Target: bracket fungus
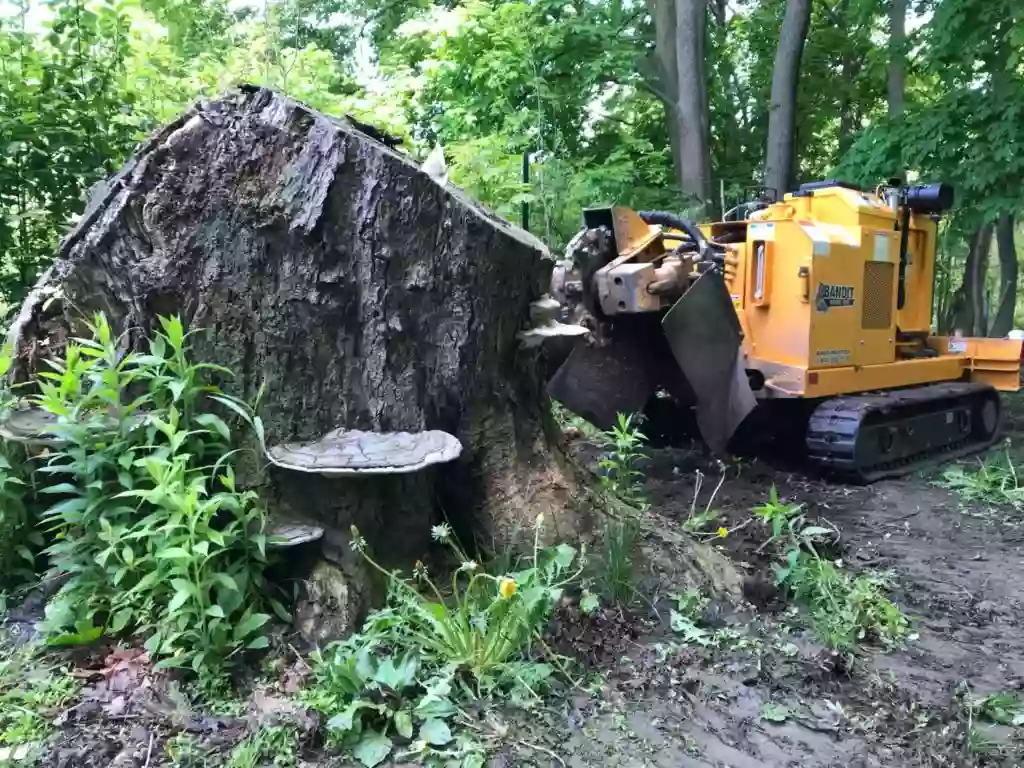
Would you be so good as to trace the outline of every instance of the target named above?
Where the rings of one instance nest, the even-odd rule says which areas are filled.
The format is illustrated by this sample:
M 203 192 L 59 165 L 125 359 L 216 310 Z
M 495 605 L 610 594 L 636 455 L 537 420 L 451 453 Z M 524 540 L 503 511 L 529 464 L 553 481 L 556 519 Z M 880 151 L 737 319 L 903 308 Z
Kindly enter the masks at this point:
M 318 440 L 304 443 L 288 443 L 266 448 L 266 457 L 275 465 L 284 469 L 319 474 L 327 477 L 340 476 L 397 474 L 415 472 L 434 464 L 443 463 L 456 459 L 461 454 L 462 446 L 457 438 L 443 431 L 433 430 L 418 432 L 372 432 L 339 428 L 331 431 Z

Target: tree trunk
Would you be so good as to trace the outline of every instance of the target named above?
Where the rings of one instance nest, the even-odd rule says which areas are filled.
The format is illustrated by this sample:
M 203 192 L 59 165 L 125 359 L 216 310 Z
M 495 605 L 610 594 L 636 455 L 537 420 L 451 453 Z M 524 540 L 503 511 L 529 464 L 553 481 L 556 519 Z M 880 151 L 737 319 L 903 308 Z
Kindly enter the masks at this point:
M 323 554 L 335 568 L 320 584 L 337 604 L 334 635 L 350 630 L 375 596 L 361 563 L 350 551 L 348 531 L 354 523 L 388 566 L 409 565 L 428 549 L 431 525 L 446 515 L 467 540 L 497 551 L 531 539 L 535 516 L 544 513 L 546 539 L 574 540 L 587 530 L 599 502 L 589 493 L 589 481 L 559 448 L 560 433 L 549 414 L 542 363 L 535 352 L 523 349 L 516 335 L 529 321 L 530 306 L 548 286 L 552 264 L 539 241 L 489 213 L 350 124 L 332 120 L 269 90 L 245 86 L 211 102 L 204 102 L 156 134 L 96 196 L 23 306 L 11 333 L 16 342 L 15 380 L 26 381 L 42 367 L 41 356 L 58 354 L 69 335 L 83 335 L 82 319 L 102 310 L 130 346 L 137 346 L 161 315 L 179 314 L 192 330 L 195 357 L 231 368 L 235 377 L 219 383 L 229 393 L 251 401 L 262 388 L 261 410 L 268 446 L 313 441 L 336 429 L 380 432 L 440 430 L 458 437 L 463 449 L 458 460 L 413 473 L 331 478 L 256 462 L 241 468 L 242 483 L 259 489 L 273 512 L 318 523 L 324 528 Z
M 889 66 L 887 87 L 888 107 L 888 115 L 891 120 L 899 120 L 904 113 L 905 103 L 906 56 L 905 47 L 906 0 L 890 0 Z
M 711 197 L 709 119 L 703 55 L 707 13 L 704 0 L 648 0 L 647 5 L 655 26 L 655 77 L 648 77 L 648 83 L 665 106 L 677 182 L 682 190 L 702 202 L 707 202 Z
M 1013 328 L 1017 294 L 1018 264 L 1014 240 L 1014 217 L 1009 214 L 1003 214 L 996 223 L 995 236 L 1000 267 L 1000 287 L 996 313 L 990 331 L 991 336 L 999 338 L 1005 337 Z
M 787 0 L 785 13 L 781 28 L 774 66 L 771 93 L 765 174 L 765 185 L 775 190 L 780 200 L 789 189 L 793 176 L 797 90 L 801 59 L 810 21 L 811 0 Z
M 654 78 L 647 78 L 654 91 L 664 105 L 676 179 L 681 188 L 685 189 L 683 165 L 683 154 L 680 141 L 680 134 L 677 105 L 678 83 L 678 72 L 675 41 L 676 27 L 675 0 L 647 0 L 648 9 L 654 22 L 655 36 L 655 57 Z
M 707 14 L 706 0 L 675 0 L 677 79 L 676 103 L 681 159 L 681 186 L 701 202 L 709 202 L 711 195 L 709 121 L 704 62 L 704 55 Z
M 993 233 L 992 225 L 984 225 L 972 235 L 965 267 L 964 279 L 955 299 L 951 312 L 953 316 L 951 326 L 953 330 L 969 336 L 985 336 L 987 328 L 985 305 L 985 276 Z
M 536 356 L 521 350 L 515 334 L 528 322 L 529 306 L 545 289 L 551 268 L 541 243 L 472 203 L 451 187 L 443 188 L 404 158 L 351 127 L 324 117 L 269 91 L 246 88 L 198 107 L 159 133 L 108 186 L 66 240 L 58 258 L 23 307 L 17 325 L 22 379 L 39 369 L 34 353 L 45 340 L 55 352 L 68 334 L 82 335 L 80 319 L 100 310 L 135 344 L 156 324 L 156 315 L 178 313 L 196 333 L 195 355 L 233 369 L 235 378 L 222 384 L 230 393 L 250 400 L 264 387 L 261 409 L 268 445 L 316 439 L 337 428 L 383 431 L 444 430 L 462 441 L 462 459 L 432 472 L 341 479 L 253 466 L 246 481 L 264 488 L 275 509 L 314 519 L 327 529 L 326 543 L 342 566 L 353 566 L 347 543 L 348 527 L 355 522 L 389 562 L 411 561 L 423 554 L 440 507 L 488 546 L 505 547 L 543 511 L 550 535 L 572 539 L 587 525 L 568 501 L 578 486 L 546 430 L 545 382 Z M 64 303 L 46 299 L 59 286 Z
M 709 0 L 708 5 L 711 13 L 716 23 L 720 25 L 725 24 L 726 18 L 727 0 Z

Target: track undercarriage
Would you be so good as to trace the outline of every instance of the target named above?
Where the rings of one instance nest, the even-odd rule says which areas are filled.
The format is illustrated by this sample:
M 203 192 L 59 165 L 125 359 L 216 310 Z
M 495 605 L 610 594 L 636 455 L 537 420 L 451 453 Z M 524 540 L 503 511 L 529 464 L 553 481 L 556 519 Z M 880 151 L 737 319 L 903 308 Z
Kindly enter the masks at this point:
M 823 400 L 788 400 L 763 402 L 735 434 L 729 446 L 731 452 L 775 460 L 801 463 L 855 484 L 908 475 L 936 464 L 984 450 L 997 442 L 1002 415 L 999 393 L 987 385 L 958 382 L 947 382 L 904 389 L 842 396 Z M 644 411 L 646 419 L 643 432 L 657 445 L 670 446 L 701 437 L 692 409 L 667 396 L 652 397 Z
M 998 392 L 988 385 L 960 382 L 949 382 L 870 394 L 842 396 L 821 402 L 812 413 L 807 424 L 805 442 L 808 457 L 813 464 L 860 482 L 868 482 L 907 474 L 929 465 L 985 449 L 996 441 L 1001 421 L 1001 406 Z

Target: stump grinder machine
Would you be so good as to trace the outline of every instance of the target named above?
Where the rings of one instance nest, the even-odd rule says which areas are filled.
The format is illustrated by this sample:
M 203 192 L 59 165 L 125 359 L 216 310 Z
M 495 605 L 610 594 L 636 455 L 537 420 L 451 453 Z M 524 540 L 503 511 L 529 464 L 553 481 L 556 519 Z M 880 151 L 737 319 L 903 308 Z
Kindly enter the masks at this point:
M 796 446 L 812 463 L 861 482 L 907 473 L 921 466 L 983 449 L 997 440 L 1002 414 L 999 391 L 1017 391 L 1020 383 L 1021 340 L 933 335 L 931 328 L 937 221 L 954 200 L 947 185 L 903 186 L 893 181 L 871 193 L 842 182 L 810 182 L 777 202 L 751 202 L 720 221 L 697 226 L 674 215 L 615 207 L 585 210 L 583 227 L 553 271 L 550 299 L 538 303 L 535 318 L 555 330 L 550 336 L 574 336 L 548 384 L 551 397 L 601 428 L 611 427 L 619 413 L 647 412 L 646 430 L 678 431 L 689 425 L 713 451 L 724 452 L 751 444 Z

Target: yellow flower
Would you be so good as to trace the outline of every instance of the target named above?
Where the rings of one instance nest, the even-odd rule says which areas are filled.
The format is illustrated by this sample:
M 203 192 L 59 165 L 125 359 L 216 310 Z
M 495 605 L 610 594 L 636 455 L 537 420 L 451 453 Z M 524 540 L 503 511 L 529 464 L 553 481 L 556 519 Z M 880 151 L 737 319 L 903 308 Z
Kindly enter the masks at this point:
M 726 537 L 728 533 L 728 529 L 725 527 L 719 527 L 717 533 L 718 537 Z
M 511 597 L 516 592 L 516 583 L 514 579 L 506 577 L 500 580 L 498 590 L 501 597 L 507 599 Z

